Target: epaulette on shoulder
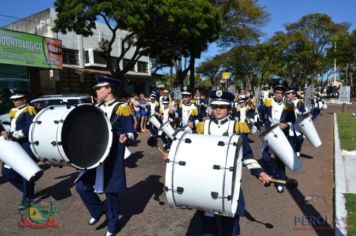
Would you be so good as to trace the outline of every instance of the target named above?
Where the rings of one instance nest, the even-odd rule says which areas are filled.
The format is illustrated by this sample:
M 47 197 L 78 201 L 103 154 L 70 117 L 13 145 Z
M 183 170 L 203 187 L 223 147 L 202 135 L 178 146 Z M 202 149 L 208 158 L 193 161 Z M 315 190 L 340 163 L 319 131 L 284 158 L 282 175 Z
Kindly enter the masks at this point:
M 304 103 L 304 99 L 298 99 L 298 102 L 303 104 Z
M 183 107 L 183 103 L 180 101 L 178 105 L 179 108 L 182 108 Z
M 294 111 L 294 104 L 292 103 L 285 103 L 284 109 L 288 111 Z
M 9 113 L 9 115 L 10 119 L 14 118 L 16 114 L 16 110 L 17 112 L 16 108 L 12 108 Z
M 196 126 L 196 132 L 199 134 L 203 134 L 204 132 L 204 128 L 205 122 L 203 121 L 204 122 L 199 122 Z
M 198 116 L 198 110 L 196 106 L 194 106 L 192 110 L 192 111 L 191 115 L 194 116 Z
M 132 113 L 131 107 L 126 104 L 122 104 L 120 105 L 119 105 L 116 111 L 116 115 L 120 116 L 124 116 L 127 117 L 131 115 Z
M 272 99 L 271 98 L 267 98 L 264 102 L 263 105 L 267 107 L 271 107 L 272 105 Z
M 160 105 L 158 102 L 154 105 L 157 107 L 161 106 Z
M 32 116 L 36 115 L 37 113 L 36 109 L 32 106 L 27 106 L 24 111 L 25 112 Z

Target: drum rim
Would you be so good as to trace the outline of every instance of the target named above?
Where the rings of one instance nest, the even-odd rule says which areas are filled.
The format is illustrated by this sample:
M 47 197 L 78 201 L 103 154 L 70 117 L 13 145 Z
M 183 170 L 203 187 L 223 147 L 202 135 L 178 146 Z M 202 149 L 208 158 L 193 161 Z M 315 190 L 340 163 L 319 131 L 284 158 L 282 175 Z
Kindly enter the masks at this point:
M 261 133 L 259 136 L 262 140 L 267 134 L 268 136 L 269 132 L 277 127 L 279 127 L 279 124 L 276 124 L 272 125 L 266 129 L 262 132 Z
M 298 117 L 296 120 L 296 123 L 299 123 L 306 119 L 310 117 L 310 114 L 308 113 L 304 114 L 302 114 L 299 116 Z

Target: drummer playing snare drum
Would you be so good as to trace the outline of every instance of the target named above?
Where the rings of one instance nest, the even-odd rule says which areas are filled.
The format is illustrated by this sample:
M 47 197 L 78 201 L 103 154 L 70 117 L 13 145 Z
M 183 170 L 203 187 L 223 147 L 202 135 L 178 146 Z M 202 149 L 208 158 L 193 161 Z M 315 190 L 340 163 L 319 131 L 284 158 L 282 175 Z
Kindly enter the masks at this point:
M 212 108 L 213 117 L 197 124 L 196 132 L 200 134 L 211 135 L 218 135 L 225 136 L 235 134 L 237 134 L 238 122 L 229 118 L 229 113 L 231 109 L 231 105 L 234 99 L 234 95 L 228 91 L 216 90 L 210 92 L 211 103 L 210 104 Z M 239 217 L 244 215 L 244 200 L 242 192 L 241 190 L 238 201 L 238 208 L 234 218 L 218 215 L 208 211 L 202 213 L 204 234 L 215 235 L 240 235 Z M 242 163 L 250 170 L 251 174 L 257 177 L 261 182 L 266 183 L 270 180 L 270 175 L 266 174 L 258 163 L 253 157 L 252 150 L 245 135 L 241 135 L 243 152 Z
M 33 119 L 36 114 L 35 108 L 27 104 L 27 91 L 16 89 L 10 89 L 11 94 L 10 99 L 13 103 L 15 107 L 10 110 L 10 117 L 11 123 L 10 128 L 10 132 L 2 131 L 1 134 L 5 139 L 10 139 L 18 142 L 26 152 L 28 154 L 35 160 L 35 158 L 30 148 L 30 144 L 28 138 L 29 129 Z M 26 206 L 33 199 L 34 195 L 34 183 L 28 181 L 4 163 L 3 165 L 2 172 L 3 177 L 23 193 L 23 196 L 21 204 L 19 208 L 20 209 Z
M 265 100 L 263 104 L 258 108 L 260 117 L 265 126 L 266 129 L 274 125 L 278 124 L 285 134 L 289 140 L 289 128 L 291 128 L 295 122 L 294 106 L 293 103 L 284 100 L 285 92 L 287 90 L 288 86 L 287 82 L 280 79 L 273 85 L 274 93 L 273 98 L 269 98 Z M 274 161 L 271 157 L 271 152 L 267 144 L 263 144 L 262 159 L 263 166 L 267 173 L 276 178 L 280 179 L 287 180 L 288 178 L 286 174 L 285 165 L 277 155 Z M 284 193 L 284 185 L 276 183 L 275 186 L 278 193 Z

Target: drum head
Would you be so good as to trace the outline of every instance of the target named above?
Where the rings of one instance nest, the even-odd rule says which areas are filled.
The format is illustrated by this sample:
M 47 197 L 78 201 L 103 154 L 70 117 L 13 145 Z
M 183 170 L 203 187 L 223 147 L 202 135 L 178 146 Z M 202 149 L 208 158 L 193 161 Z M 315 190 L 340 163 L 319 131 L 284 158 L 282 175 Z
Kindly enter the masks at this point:
M 71 111 L 64 121 L 61 137 L 63 148 L 66 155 L 73 165 L 83 168 L 88 168 L 96 164 L 103 156 L 111 146 L 109 129 L 107 121 L 105 117 L 99 109 L 90 105 L 77 106 L 73 111 Z

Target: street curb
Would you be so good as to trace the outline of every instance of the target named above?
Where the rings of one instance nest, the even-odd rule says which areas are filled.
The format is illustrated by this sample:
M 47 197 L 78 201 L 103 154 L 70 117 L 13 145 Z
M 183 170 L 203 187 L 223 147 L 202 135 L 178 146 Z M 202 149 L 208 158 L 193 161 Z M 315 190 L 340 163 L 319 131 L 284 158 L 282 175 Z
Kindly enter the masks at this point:
M 345 206 L 345 198 L 344 193 L 346 193 L 346 186 L 345 171 L 344 162 L 341 150 L 337 121 L 336 113 L 334 113 L 334 162 L 335 184 L 335 224 L 335 236 L 347 236 L 347 226 L 346 222 L 347 216 L 347 212 Z

